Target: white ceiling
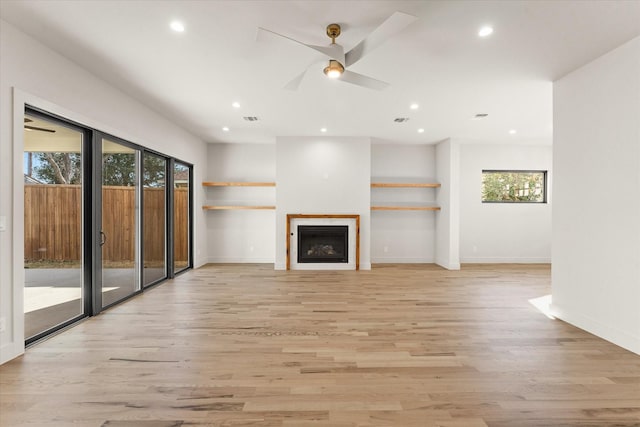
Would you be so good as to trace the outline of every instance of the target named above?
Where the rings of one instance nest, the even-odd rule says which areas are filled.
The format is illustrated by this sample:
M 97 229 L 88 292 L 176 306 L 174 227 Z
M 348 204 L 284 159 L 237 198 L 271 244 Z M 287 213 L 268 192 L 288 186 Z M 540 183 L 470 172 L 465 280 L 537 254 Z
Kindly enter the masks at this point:
M 328 135 L 369 136 L 376 142 L 433 143 L 449 137 L 499 143 L 550 143 L 552 134 L 552 81 L 640 34 L 640 1 L 478 1 L 327 1 L 74 1 L 0 1 L 2 18 L 209 142 L 274 142 L 276 136 L 315 136 L 326 126 Z M 349 69 L 392 84 L 383 91 L 373 91 L 324 77 L 321 64 L 308 72 L 297 92 L 283 90 L 284 85 L 322 54 L 273 36 L 256 41 L 257 27 L 263 27 L 310 44 L 329 45 L 325 30 L 329 23 L 338 22 L 344 31 L 337 41 L 348 51 L 396 10 L 418 16 L 418 20 Z M 494 26 L 495 34 L 483 39 L 476 36 L 480 27 L 486 24 Z M 175 34 L 168 26 L 174 18 L 183 21 L 187 31 Z M 477 113 L 489 113 L 485 120 L 470 120 Z M 410 117 L 409 122 L 398 124 L 392 120 L 397 117 Z M 258 122 L 243 121 L 242 116 L 258 116 Z M 412 102 L 420 103 L 419 110 L 408 109 Z M 235 100 L 241 104 L 240 110 L 230 106 Z

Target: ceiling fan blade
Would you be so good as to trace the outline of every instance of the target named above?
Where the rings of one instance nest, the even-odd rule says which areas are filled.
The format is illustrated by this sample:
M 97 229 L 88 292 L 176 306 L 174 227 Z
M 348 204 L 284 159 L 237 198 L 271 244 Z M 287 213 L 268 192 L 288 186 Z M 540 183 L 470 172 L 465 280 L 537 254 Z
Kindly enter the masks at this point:
M 28 125 L 24 125 L 24 128 L 28 130 L 38 131 L 51 133 L 55 133 L 56 131 L 56 130 L 44 128 L 37 127 Z
M 304 77 L 307 71 L 307 69 L 304 70 L 304 71 L 297 76 L 284 86 L 284 89 L 292 91 L 297 91 L 300 85 L 300 84 Z
M 345 57 L 344 50 L 342 46 L 336 43 L 326 46 L 306 45 L 309 47 L 325 54 L 330 59 L 336 60 L 342 64 L 345 62 Z
M 345 55 L 347 62 L 343 64 L 347 67 L 357 62 L 368 53 L 381 45 L 394 35 L 405 28 L 416 20 L 416 16 L 411 15 L 401 12 L 396 12 L 388 18 L 379 26 Z
M 304 43 L 292 38 L 275 32 L 258 26 L 257 40 L 263 40 L 265 33 L 269 33 L 278 37 L 286 39 L 293 42 L 307 47 L 317 51 L 324 54 L 332 59 L 331 55 L 337 51 L 329 47 L 321 46 L 317 46 Z M 338 45 L 334 45 L 339 47 L 341 52 L 342 52 L 342 47 Z M 341 57 L 344 57 L 344 53 L 342 53 L 341 53 Z
M 382 90 L 386 89 L 389 85 L 388 83 L 347 70 L 345 70 L 339 79 L 339 80 L 371 89 L 378 90 Z
M 306 74 L 311 68 L 324 62 L 324 60 L 314 60 L 298 75 L 283 87 L 283 89 L 293 91 L 297 91 L 303 79 Z

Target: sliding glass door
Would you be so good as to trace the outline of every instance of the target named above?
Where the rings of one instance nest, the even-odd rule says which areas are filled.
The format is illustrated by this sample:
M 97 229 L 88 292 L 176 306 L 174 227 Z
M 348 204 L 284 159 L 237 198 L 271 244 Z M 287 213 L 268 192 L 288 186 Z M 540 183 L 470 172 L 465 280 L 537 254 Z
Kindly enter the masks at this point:
M 83 169 L 86 137 L 83 130 L 62 121 L 33 114 L 24 116 L 24 269 L 25 274 L 24 295 L 25 335 L 27 342 L 35 340 L 43 335 L 85 315 L 83 267 L 84 254 L 83 229 L 85 223 L 83 189 L 86 184 Z
M 166 185 L 166 176 L 167 162 L 165 158 L 145 151 L 143 158 L 143 286 L 149 286 L 167 277 L 166 258 L 166 230 L 167 226 L 166 215 L 167 208 Z
M 131 295 L 140 290 L 140 256 L 139 252 L 140 232 L 140 198 L 138 180 L 140 168 L 140 151 L 127 145 L 102 137 L 101 149 L 102 153 L 102 186 L 100 242 L 102 257 L 101 293 L 102 307 L 106 307 Z
M 190 208 L 191 178 L 191 169 L 188 165 L 175 161 L 173 169 L 173 255 L 174 261 L 173 265 L 174 273 L 179 272 L 191 266 L 191 212 Z
M 24 296 L 25 340 L 27 345 L 84 317 L 99 314 L 102 310 L 192 266 L 192 212 L 192 166 L 91 128 L 27 107 L 25 111 L 23 140 L 24 204 Z

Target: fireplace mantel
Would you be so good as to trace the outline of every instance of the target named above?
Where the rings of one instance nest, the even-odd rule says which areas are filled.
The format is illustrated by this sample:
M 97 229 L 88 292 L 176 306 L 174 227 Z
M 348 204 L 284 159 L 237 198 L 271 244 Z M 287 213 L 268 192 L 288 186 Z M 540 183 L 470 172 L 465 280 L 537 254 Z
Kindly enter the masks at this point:
M 286 225 L 286 270 L 291 270 L 291 222 L 295 219 L 344 219 L 355 220 L 355 269 L 359 271 L 360 261 L 360 215 L 354 214 L 287 214 Z

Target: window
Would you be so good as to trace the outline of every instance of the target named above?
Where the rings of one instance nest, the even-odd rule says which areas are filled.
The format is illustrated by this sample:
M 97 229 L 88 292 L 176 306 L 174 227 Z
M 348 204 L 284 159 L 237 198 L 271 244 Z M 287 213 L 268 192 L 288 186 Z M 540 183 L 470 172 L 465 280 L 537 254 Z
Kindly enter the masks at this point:
M 547 171 L 498 170 L 482 170 L 482 203 L 546 203 L 546 181 Z

